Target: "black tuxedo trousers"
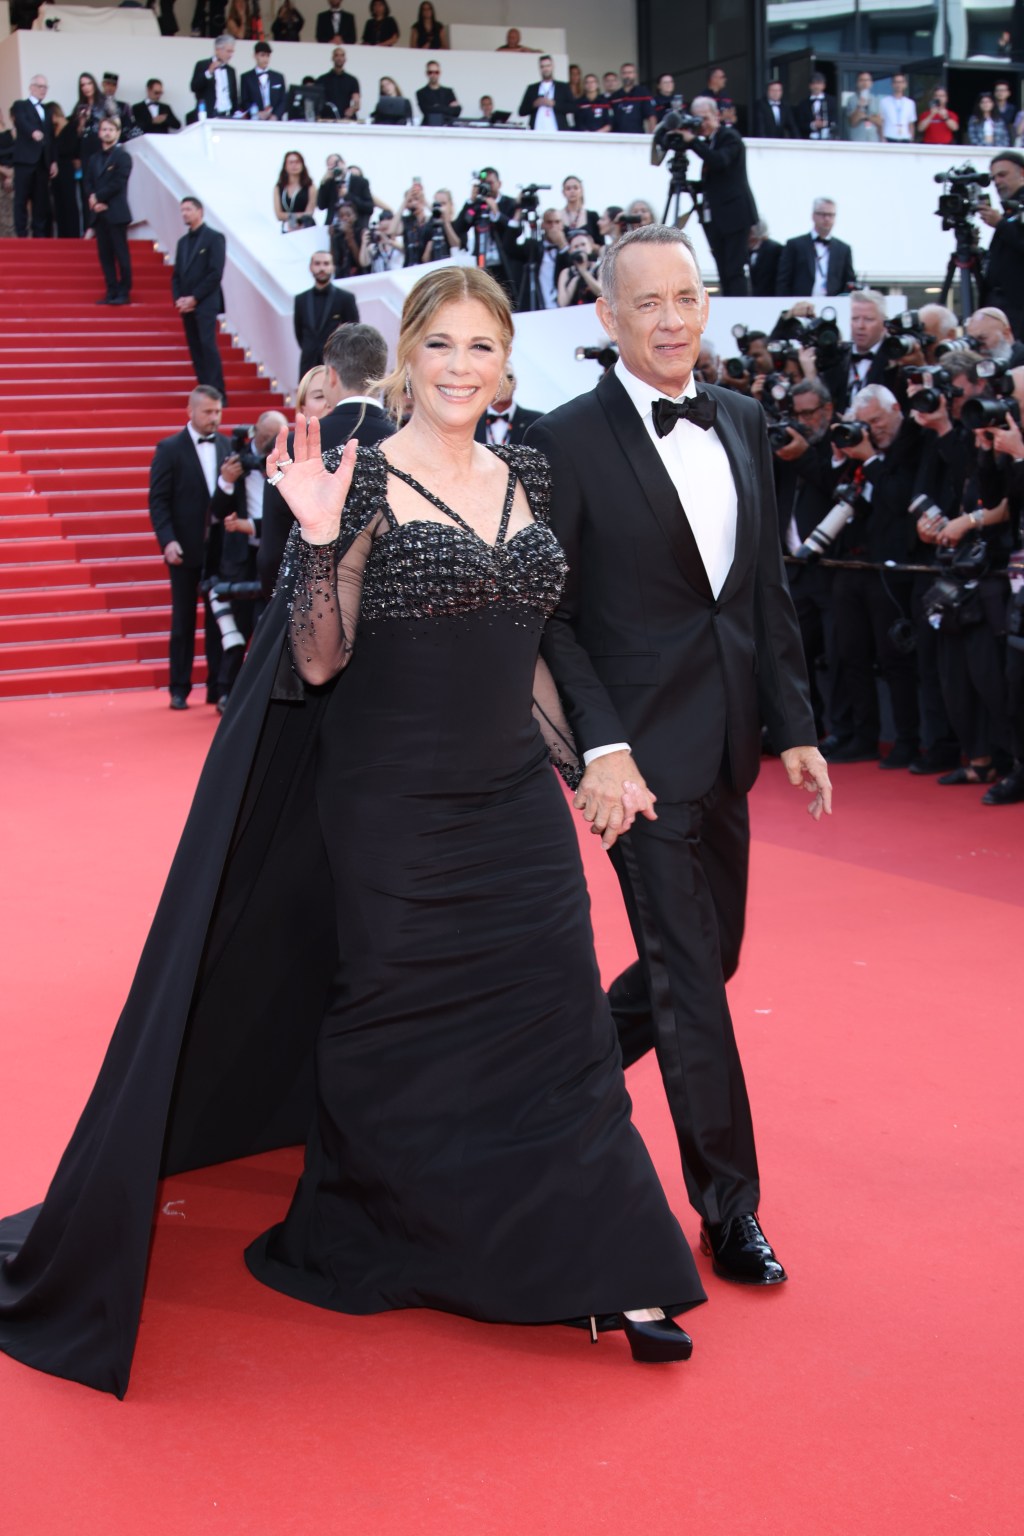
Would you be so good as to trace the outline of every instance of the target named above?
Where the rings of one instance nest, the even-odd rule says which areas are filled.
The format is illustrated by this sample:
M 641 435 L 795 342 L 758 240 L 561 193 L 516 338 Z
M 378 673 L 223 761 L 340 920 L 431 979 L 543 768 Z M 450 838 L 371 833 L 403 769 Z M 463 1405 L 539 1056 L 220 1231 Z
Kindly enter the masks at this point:
M 563 600 L 544 633 L 543 653 L 560 689 L 580 751 L 627 740 L 658 801 L 656 822 L 639 819 L 613 852 L 640 959 L 611 986 L 610 998 L 627 1064 L 654 1044 L 674 1121 L 690 1201 L 707 1221 L 719 1222 L 758 1208 L 759 1182 L 750 1109 L 724 987 L 738 960 L 744 925 L 749 837 L 745 796 L 759 768 L 761 721 L 767 723 L 778 750 L 815 741 L 800 636 L 782 564 L 770 457 L 761 412 L 748 401 L 713 388 L 720 415 L 715 430 L 727 454 L 738 496 L 736 556 L 721 592 L 713 594 L 684 509 L 638 415 L 614 374 L 590 394 L 561 407 L 531 428 L 527 441 L 549 457 L 553 474 L 553 526 L 568 555 L 570 573 Z

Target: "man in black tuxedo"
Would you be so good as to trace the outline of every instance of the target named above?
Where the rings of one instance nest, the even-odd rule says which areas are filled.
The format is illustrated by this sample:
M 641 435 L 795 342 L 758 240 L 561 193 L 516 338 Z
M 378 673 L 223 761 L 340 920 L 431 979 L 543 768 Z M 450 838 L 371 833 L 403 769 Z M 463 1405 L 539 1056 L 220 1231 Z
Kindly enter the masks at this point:
M 105 114 L 116 116 L 121 122 L 121 138 L 124 143 L 138 135 L 131 106 L 117 97 L 116 93 L 119 86 L 119 76 L 116 72 L 108 71 L 102 75 L 101 87 Z
M 768 83 L 765 96 L 755 102 L 753 110 L 753 137 L 775 139 L 794 139 L 800 136 L 793 110 L 783 100 L 783 86 L 781 81 L 775 80 Z
M 320 420 L 321 448 L 341 447 L 352 436 L 363 447 L 373 446 L 395 432 L 395 425 L 371 389 L 371 381 L 383 378 L 387 371 L 387 344 L 379 332 L 368 324 L 344 324 L 329 337 L 322 353 L 325 370 L 324 392 L 333 409 Z M 264 594 L 269 597 L 274 588 L 286 544 L 294 519 L 276 486 L 268 485 L 264 494 L 262 535 L 258 556 L 258 571 Z M 288 456 L 293 452 L 294 433 L 288 435 Z
M 287 106 L 287 94 L 285 76 L 278 71 L 269 68 L 272 50 L 267 42 L 258 42 L 254 49 L 255 67 L 242 75 L 240 82 L 240 109 L 243 115 L 261 120 L 279 119 L 283 117 Z
M 460 116 L 461 106 L 451 88 L 441 85 L 441 66 L 436 60 L 428 60 L 425 69 L 427 85 L 416 91 L 416 98 L 421 114 L 422 126 L 445 126 Z
M 145 100 L 134 105 L 132 111 L 136 125 L 143 134 L 164 134 L 180 130 L 181 124 L 168 104 L 163 101 L 163 84 L 158 78 L 151 78 L 147 83 L 147 94 Z
M 189 117 L 193 122 L 202 103 L 208 118 L 227 118 L 235 116 L 239 109 L 239 100 L 237 74 L 231 63 L 235 46 L 234 38 L 229 34 L 222 34 L 215 39 L 213 57 L 197 61 L 191 81 L 190 88 L 196 100 L 196 109 Z
M 128 227 L 132 218 L 127 196 L 127 188 L 133 164 L 131 155 L 119 145 L 120 123 L 116 117 L 105 117 L 99 124 L 100 151 L 89 158 L 83 171 L 83 194 L 92 213 L 97 253 L 106 284 L 106 294 L 97 303 L 101 305 L 124 306 L 129 304 L 132 278 L 128 236 Z
M 992 207 L 979 209 L 980 218 L 994 230 L 985 262 L 981 291 L 982 305 L 1001 309 L 1007 315 L 1016 338 L 1024 340 L 1024 223 L 1019 215 L 1008 215 L 1001 209 Z M 990 162 L 989 169 L 1000 200 L 1019 199 L 1024 193 L 1024 155 L 1010 149 L 997 153 Z
M 319 77 L 315 83 L 323 87 L 325 104 L 333 108 L 339 120 L 347 120 L 355 117 L 360 107 L 360 86 L 358 78 L 345 71 L 347 56 L 343 47 L 337 45 L 332 52 L 332 69 Z
M 508 386 L 503 395 L 492 402 L 478 423 L 475 434 L 476 441 L 497 446 L 522 444 L 529 428 L 540 419 L 543 413 L 522 407 L 515 401 L 514 396 L 517 381 L 511 369 L 506 369 L 506 377 Z
M 827 93 L 825 75 L 815 71 L 810 77 L 808 98 L 796 106 L 794 113 L 799 137 L 813 140 L 833 140 L 839 138 L 838 116 L 835 98 Z
M 205 566 L 209 507 L 219 471 L 230 451 L 230 439 L 218 432 L 223 408 L 218 391 L 201 384 L 189 395 L 189 421 L 183 431 L 158 443 L 150 470 L 149 515 L 169 573 L 172 608 L 170 644 L 170 705 L 173 710 L 185 710 L 192 683 L 197 598 Z M 220 636 L 208 604 L 204 603 L 207 670 L 207 703 L 217 702 L 216 682 L 221 662 Z
M 758 213 L 746 176 L 744 143 L 737 129 L 721 123 L 717 107 L 712 97 L 697 97 L 691 104 L 691 113 L 702 120 L 699 138 L 689 129 L 682 129 L 682 138 L 702 161 L 703 216 L 705 233 L 718 270 L 722 296 L 750 296 L 746 268 L 750 228 L 757 222 Z
M 573 126 L 572 119 L 574 99 L 568 83 L 555 80 L 553 62 L 550 56 L 542 55 L 538 61 L 540 76 L 538 84 L 531 86 L 525 91 L 518 110 L 519 117 L 529 117 L 529 128 L 547 131 L 566 131 Z
M 767 223 L 760 219 L 752 226 L 748 239 L 748 259 L 751 294 L 756 297 L 774 297 L 778 292 L 778 271 L 782 248 L 780 243 L 768 238 Z
M 335 42 L 355 45 L 357 41 L 355 18 L 352 14 L 342 9 L 342 0 L 330 0 L 329 8 L 317 15 L 315 39 L 316 43 L 330 43 Z
M 627 1065 L 655 1044 L 677 1133 L 689 1198 L 702 1217 L 702 1246 L 711 1251 L 716 1272 L 744 1283 L 770 1286 L 786 1276 L 758 1224 L 759 1183 L 750 1112 L 724 986 L 736 967 L 743 928 L 749 837 L 746 797 L 760 768 L 763 720 L 793 784 L 813 791 L 812 815 L 831 809 L 827 768 L 816 748 L 800 636 L 783 569 L 764 416 L 757 402 L 713 385 L 697 391 L 694 373 L 709 309 L 690 239 L 676 228 L 649 226 L 632 230 L 605 254 L 597 315 L 619 350 L 619 360 L 593 391 L 557 409 L 531 428 L 527 441 L 548 456 L 553 474 L 552 526 L 568 557 L 569 579 L 542 644 L 586 767 L 573 804 L 612 850 L 641 958 L 613 984 L 610 997 Z
M 57 174 L 52 123 L 44 104 L 48 87 L 47 79 L 40 74 L 30 79 L 27 97 L 12 104 L 12 119 L 15 131 L 13 150 L 14 182 L 14 217 L 16 236 L 27 239 L 29 231 L 29 204 L 33 239 L 48 237 L 53 233 L 49 183 Z
M 296 340 L 300 349 L 299 378 L 323 361 L 323 348 L 329 336 L 341 325 L 359 323 L 358 306 L 353 295 L 333 283 L 334 265 L 330 251 L 317 251 L 310 259 L 310 271 L 314 281 L 313 287 L 295 296 L 294 305 L 294 325 Z
M 862 388 L 869 384 L 886 384 L 894 368 L 881 354 L 881 344 L 885 336 L 886 315 L 884 297 L 875 290 L 863 289 L 851 294 L 850 321 L 851 342 L 841 344 L 836 362 L 823 370 L 821 376 L 828 387 L 837 411 L 843 413 Z
M 333 153 L 327 157 L 325 172 L 318 189 L 317 208 L 325 212 L 327 225 L 332 224 L 340 200 L 351 203 L 361 223 L 368 219 L 375 207 L 368 179 L 364 176 L 349 171 L 341 154 Z
M 836 204 L 832 199 L 817 197 L 812 206 L 812 232 L 787 241 L 780 260 L 777 292 L 784 296 L 833 297 L 847 292 L 857 285 L 851 247 L 832 235 L 836 214 Z
M 172 296 L 182 321 L 198 383 L 212 386 L 226 405 L 222 367 L 217 342 L 217 316 L 225 309 L 221 285 L 226 257 L 226 237 L 205 224 L 203 204 L 196 198 L 189 196 L 181 200 L 182 217 L 188 232 L 177 244 L 172 280 Z

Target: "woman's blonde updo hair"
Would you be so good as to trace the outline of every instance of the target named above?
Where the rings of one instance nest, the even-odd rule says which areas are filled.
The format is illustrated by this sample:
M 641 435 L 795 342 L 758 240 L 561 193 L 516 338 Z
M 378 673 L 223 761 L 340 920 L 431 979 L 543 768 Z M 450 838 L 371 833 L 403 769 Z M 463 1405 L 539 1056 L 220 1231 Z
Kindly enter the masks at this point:
M 432 326 L 438 311 L 450 303 L 476 299 L 486 308 L 496 322 L 507 361 L 514 335 L 512 312 L 508 298 L 501 286 L 486 272 L 476 267 L 444 266 L 432 270 L 422 277 L 410 291 L 404 303 L 395 366 L 387 376 L 370 386 L 382 392 L 385 405 L 395 419 L 400 421 L 410 403 L 406 390 L 407 370 L 410 358 Z M 503 377 L 499 398 L 507 383 Z
M 322 363 L 309 369 L 303 376 L 298 385 L 296 397 L 296 409 L 302 412 L 309 392 L 318 376 L 326 377 L 326 369 Z

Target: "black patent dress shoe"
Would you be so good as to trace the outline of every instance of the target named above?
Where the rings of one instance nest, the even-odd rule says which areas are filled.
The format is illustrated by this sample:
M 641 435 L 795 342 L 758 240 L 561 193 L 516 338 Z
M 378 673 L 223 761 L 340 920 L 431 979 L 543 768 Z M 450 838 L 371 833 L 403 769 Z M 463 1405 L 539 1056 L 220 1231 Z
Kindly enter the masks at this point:
M 843 764 L 878 760 L 880 755 L 876 744 L 854 737 L 823 753 L 829 763 Z
M 918 776 L 938 775 L 956 768 L 960 762 L 960 754 L 959 747 L 932 745 L 912 761 L 909 766 L 909 773 Z
M 981 803 L 987 805 L 1003 805 L 1024 802 L 1024 765 L 1021 765 L 992 785 L 982 797 Z
M 642 1363 L 666 1363 L 688 1360 L 692 1354 L 693 1344 L 689 1335 L 670 1318 L 634 1320 L 621 1313 L 620 1318 L 634 1361 Z
M 169 706 L 172 710 L 178 711 L 187 709 L 187 700 L 184 695 L 177 693 L 172 693 L 170 697 Z
M 896 742 L 886 757 L 880 760 L 879 765 L 880 769 L 898 770 L 903 769 L 909 769 L 915 758 L 915 752 L 913 748 L 905 743 Z
M 701 1251 L 712 1258 L 712 1268 L 718 1276 L 746 1285 L 769 1286 L 780 1284 L 787 1279 L 786 1273 L 763 1233 L 756 1215 L 747 1213 L 720 1224 L 702 1223 L 700 1241 Z

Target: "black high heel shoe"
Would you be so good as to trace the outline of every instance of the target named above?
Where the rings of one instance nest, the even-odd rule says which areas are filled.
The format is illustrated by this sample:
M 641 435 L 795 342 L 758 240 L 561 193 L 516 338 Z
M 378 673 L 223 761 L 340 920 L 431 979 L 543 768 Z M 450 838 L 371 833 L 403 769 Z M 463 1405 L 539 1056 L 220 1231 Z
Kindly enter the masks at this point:
M 692 1354 L 693 1344 L 691 1337 L 670 1318 L 636 1320 L 630 1318 L 623 1312 L 619 1318 L 634 1360 L 643 1363 L 664 1363 L 688 1360 Z M 590 1320 L 591 1341 L 596 1344 L 599 1340 L 596 1319 L 592 1316 Z

